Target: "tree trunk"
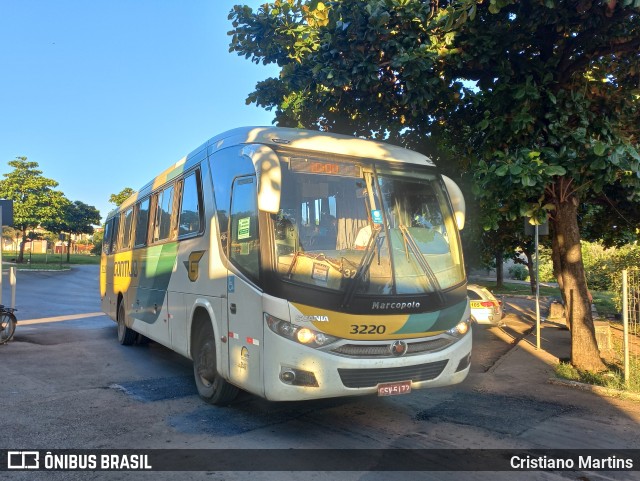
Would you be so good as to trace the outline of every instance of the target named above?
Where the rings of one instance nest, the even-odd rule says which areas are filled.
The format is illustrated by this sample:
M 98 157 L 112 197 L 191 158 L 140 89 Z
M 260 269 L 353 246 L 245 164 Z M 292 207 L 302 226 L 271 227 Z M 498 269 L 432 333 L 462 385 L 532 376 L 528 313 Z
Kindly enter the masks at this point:
M 523 246 L 522 249 L 527 258 L 527 268 L 529 273 L 530 283 L 530 287 L 532 294 L 536 294 L 536 282 L 535 267 L 533 259 L 535 253 L 527 246 Z
M 71 241 L 71 234 L 68 234 L 67 249 L 67 263 L 70 263 L 70 259 Z
M 496 267 L 496 280 L 497 288 L 503 288 L 504 284 L 504 255 L 502 250 L 498 250 L 495 255 Z
M 558 283 L 560 291 L 563 292 L 563 285 L 561 273 L 561 264 L 559 255 L 560 251 L 558 237 L 555 233 L 555 229 L 551 236 L 552 244 L 552 253 L 551 253 L 553 269 L 553 273 Z
M 556 209 L 553 219 L 554 268 L 557 253 L 558 271 L 558 279 L 565 305 L 565 315 L 571 330 L 571 362 L 577 369 L 598 372 L 607 369 L 601 359 L 597 344 L 583 263 L 581 253 L 580 234 L 577 219 L 577 212 L 578 200 L 575 196 L 571 195 L 563 199 L 556 199 Z
M 18 263 L 22 263 L 24 259 L 24 251 L 27 238 L 26 229 L 26 227 L 22 232 L 19 253 L 17 261 Z

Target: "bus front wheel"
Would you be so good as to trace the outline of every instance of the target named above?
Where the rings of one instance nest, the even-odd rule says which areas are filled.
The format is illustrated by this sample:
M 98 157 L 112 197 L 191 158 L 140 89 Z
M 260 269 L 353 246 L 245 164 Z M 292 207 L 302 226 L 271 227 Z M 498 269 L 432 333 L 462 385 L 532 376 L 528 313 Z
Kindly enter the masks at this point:
M 193 361 L 194 377 L 198 392 L 201 398 L 208 403 L 215 405 L 226 405 L 232 402 L 235 398 L 238 392 L 238 388 L 230 384 L 217 373 L 215 341 L 212 328 L 210 324 L 206 323 L 199 330 L 194 342 Z

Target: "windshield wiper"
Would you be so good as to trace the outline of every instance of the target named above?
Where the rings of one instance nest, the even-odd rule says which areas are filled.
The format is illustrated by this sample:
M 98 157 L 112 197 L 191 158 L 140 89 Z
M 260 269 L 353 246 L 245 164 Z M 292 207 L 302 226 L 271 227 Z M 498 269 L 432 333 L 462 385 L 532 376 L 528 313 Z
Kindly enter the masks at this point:
M 434 289 L 438 296 L 440 302 L 444 302 L 444 297 L 442 293 L 442 289 L 436 275 L 420 250 L 413 236 L 405 225 L 400 225 L 399 228 L 405 243 L 405 249 L 408 248 L 411 252 L 426 275 L 428 281 Z
M 382 230 L 378 227 L 374 226 L 366 247 L 364 254 L 358 266 L 355 274 L 348 286 L 342 301 L 342 307 L 348 307 L 352 299 L 356 289 L 360 282 L 365 272 L 367 272 L 374 258 L 375 251 L 375 247 L 377 244 L 378 238 Z

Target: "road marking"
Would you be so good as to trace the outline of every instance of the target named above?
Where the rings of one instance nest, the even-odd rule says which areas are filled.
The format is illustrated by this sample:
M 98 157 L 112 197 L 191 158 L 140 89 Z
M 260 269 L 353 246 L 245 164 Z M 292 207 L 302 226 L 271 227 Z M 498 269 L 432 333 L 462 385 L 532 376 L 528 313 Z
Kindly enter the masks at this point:
M 94 313 L 75 314 L 36 319 L 26 320 L 22 320 L 18 319 L 18 325 L 28 325 L 37 324 L 58 322 L 81 319 L 103 316 L 106 315 L 102 312 L 92 312 Z

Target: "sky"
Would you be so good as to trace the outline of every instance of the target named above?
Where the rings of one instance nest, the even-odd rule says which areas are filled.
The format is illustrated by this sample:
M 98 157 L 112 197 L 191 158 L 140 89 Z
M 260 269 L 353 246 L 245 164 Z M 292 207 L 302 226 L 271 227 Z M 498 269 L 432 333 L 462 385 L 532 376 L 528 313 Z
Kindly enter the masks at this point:
M 229 51 L 231 22 L 227 17 L 234 4 L 246 4 L 256 9 L 265 0 L 90 0 L 0 0 L 0 176 L 12 170 L 8 162 L 19 156 L 38 163 L 43 175 L 58 182 L 58 188 L 71 201 L 80 201 L 98 208 L 103 219 L 115 207 L 108 198 L 128 186 L 137 190 L 163 170 L 215 135 L 239 126 L 270 125 L 274 114 L 244 102 L 258 81 L 278 75 L 277 67 L 256 64 Z

